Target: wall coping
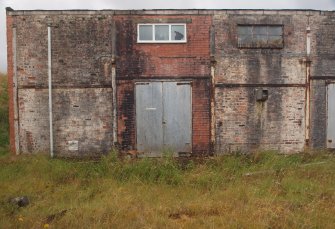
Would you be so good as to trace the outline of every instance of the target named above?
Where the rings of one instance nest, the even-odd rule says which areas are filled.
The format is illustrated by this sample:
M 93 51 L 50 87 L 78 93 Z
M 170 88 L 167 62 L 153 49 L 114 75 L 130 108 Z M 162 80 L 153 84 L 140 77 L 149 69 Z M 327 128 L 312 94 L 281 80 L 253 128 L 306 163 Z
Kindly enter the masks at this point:
M 43 10 L 39 9 L 35 10 L 14 10 L 7 6 L 6 11 L 7 15 L 13 16 L 26 15 L 223 15 L 227 14 L 246 15 L 298 15 L 324 15 L 326 16 L 331 15 L 335 15 L 335 11 L 314 10 L 310 9 L 248 9 L 154 9 L 132 10 L 115 10 L 109 9 L 97 10 L 81 9 L 59 10 Z

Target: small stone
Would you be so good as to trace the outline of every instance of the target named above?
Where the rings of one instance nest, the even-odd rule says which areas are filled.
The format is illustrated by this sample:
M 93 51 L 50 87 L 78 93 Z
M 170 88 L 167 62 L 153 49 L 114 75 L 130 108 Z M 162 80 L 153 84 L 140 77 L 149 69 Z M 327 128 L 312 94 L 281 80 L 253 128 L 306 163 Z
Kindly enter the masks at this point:
M 27 196 L 22 196 L 20 197 L 16 197 L 11 199 L 10 201 L 11 203 L 20 207 L 24 207 L 28 205 L 29 205 L 29 200 Z

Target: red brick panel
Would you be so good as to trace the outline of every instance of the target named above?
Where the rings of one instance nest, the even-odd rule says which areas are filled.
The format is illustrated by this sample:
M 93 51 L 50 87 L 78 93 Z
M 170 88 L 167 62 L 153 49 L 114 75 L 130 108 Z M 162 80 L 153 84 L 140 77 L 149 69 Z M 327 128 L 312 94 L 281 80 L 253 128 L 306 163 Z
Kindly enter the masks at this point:
M 177 80 L 188 78 L 194 78 L 203 77 L 198 80 L 193 80 L 192 91 L 192 123 L 193 127 L 192 134 L 193 149 L 192 150 L 195 155 L 209 152 L 210 140 L 210 89 L 208 81 L 202 78 L 210 76 L 210 36 L 211 16 L 187 15 L 154 15 L 137 16 L 114 16 L 115 23 L 118 31 L 116 41 L 117 57 L 118 101 L 118 140 L 123 149 L 135 149 L 136 145 L 135 134 L 136 129 L 135 118 L 134 84 L 131 79 L 146 79 L 150 78 L 159 79 L 175 78 Z M 162 20 L 169 19 L 187 21 L 187 42 L 174 44 L 172 43 L 137 43 L 137 24 L 156 20 L 158 19 Z
M 205 80 L 194 80 L 192 86 L 192 133 L 193 155 L 208 154 L 210 147 L 210 92 L 209 81 Z
M 134 85 L 133 81 L 118 81 L 117 86 L 117 98 L 118 108 L 117 112 L 118 120 L 118 142 L 122 149 L 130 150 L 135 147 L 135 131 L 136 133 L 135 124 L 135 112 Z
M 117 78 L 159 77 L 176 76 L 174 77 L 197 76 L 208 76 L 210 73 L 210 43 L 209 34 L 211 23 L 211 16 L 192 16 L 188 15 L 180 16 L 163 16 L 136 16 L 132 17 L 126 16 L 114 16 L 118 30 L 117 43 L 116 47 L 119 58 L 117 68 Z M 160 19 L 189 20 L 186 24 L 187 28 L 187 43 L 137 43 L 137 24 L 145 20 L 153 20 L 158 18 Z

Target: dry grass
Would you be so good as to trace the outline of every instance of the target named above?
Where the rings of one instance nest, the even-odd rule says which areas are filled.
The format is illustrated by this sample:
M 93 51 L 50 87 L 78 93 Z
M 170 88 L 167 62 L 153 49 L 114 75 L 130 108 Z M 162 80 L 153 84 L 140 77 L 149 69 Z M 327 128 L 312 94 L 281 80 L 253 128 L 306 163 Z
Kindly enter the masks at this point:
M 50 228 L 335 228 L 335 157 L 327 153 L 284 156 L 268 152 L 250 155 L 228 156 L 211 158 L 201 162 L 190 162 L 181 164 L 169 157 L 157 160 L 145 159 L 136 161 L 130 160 L 121 161 L 112 154 L 98 162 L 78 162 L 56 159 L 52 160 L 45 156 L 36 156 L 4 157 L 0 159 L 0 228 L 42 228 L 46 225 Z M 15 207 L 8 203 L 9 198 L 26 194 L 32 202 L 27 207 L 21 208 Z

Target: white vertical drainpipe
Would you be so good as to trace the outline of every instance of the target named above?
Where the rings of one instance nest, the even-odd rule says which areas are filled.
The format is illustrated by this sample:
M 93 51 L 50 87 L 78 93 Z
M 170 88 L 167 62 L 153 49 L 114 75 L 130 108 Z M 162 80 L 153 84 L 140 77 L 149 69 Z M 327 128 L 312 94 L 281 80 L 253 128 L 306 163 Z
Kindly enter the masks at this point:
M 113 145 L 115 146 L 117 142 L 117 97 L 116 76 L 116 26 L 114 21 L 112 24 L 112 35 L 111 33 L 112 41 L 112 96 L 113 116 L 113 139 Z
M 216 143 L 215 139 L 216 135 L 215 122 L 215 83 L 216 83 L 215 76 L 215 68 L 216 64 L 215 55 L 215 33 L 214 26 L 212 26 L 210 32 L 210 45 L 211 65 L 211 97 L 210 101 L 211 107 L 211 140 L 212 148 L 213 152 L 210 153 L 215 153 L 216 149 Z
M 117 141 L 117 110 L 116 89 L 116 73 L 115 60 L 113 57 L 112 70 L 112 96 L 113 114 L 113 142 L 114 146 Z
M 306 87 L 306 105 L 305 110 L 306 108 L 305 115 L 305 137 L 306 145 L 307 147 L 309 143 L 310 133 L 310 61 L 311 45 L 311 41 L 310 26 L 307 26 L 306 31 L 306 82 L 307 86 Z
M 215 145 L 215 64 L 214 60 L 211 64 L 211 97 L 210 101 L 211 107 L 211 142 L 213 148 Z M 216 151 L 215 150 L 214 147 L 212 150 Z M 210 152 L 213 153 L 215 152 Z
M 49 101 L 49 127 L 50 133 L 50 154 L 51 158 L 54 157 L 53 144 L 53 125 L 52 102 L 52 87 L 51 62 L 52 64 L 51 55 L 51 27 L 49 24 L 48 29 L 48 83 Z
M 306 50 L 308 58 L 310 56 L 311 48 L 311 42 L 310 27 L 309 25 L 306 29 L 307 36 L 306 39 Z

